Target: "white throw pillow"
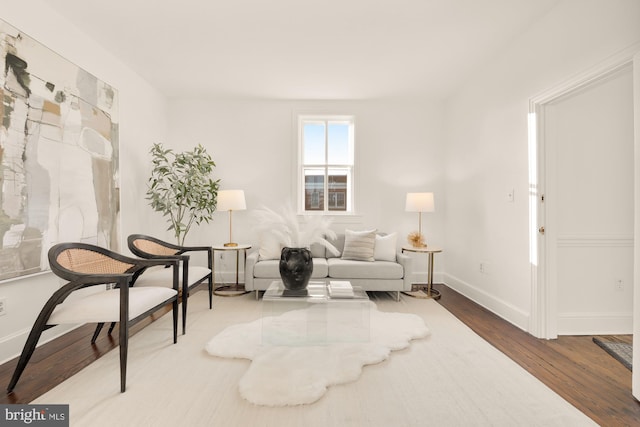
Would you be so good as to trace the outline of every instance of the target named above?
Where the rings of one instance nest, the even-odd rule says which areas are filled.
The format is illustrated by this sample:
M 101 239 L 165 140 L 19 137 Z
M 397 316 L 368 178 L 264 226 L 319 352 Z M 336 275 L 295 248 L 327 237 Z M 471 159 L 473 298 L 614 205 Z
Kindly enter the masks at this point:
M 392 233 L 387 235 L 376 235 L 375 240 L 374 255 L 374 259 L 380 261 L 389 261 L 393 262 L 396 261 L 396 251 L 397 233 Z
M 374 261 L 375 234 L 377 230 L 359 231 L 345 230 L 345 243 L 342 255 L 342 259 L 346 259 L 364 261 Z

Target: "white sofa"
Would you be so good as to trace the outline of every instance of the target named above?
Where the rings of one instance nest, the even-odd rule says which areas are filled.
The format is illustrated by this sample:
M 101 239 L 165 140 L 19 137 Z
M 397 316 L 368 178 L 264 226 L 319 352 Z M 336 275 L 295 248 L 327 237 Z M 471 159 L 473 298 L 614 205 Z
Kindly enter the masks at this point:
M 389 291 L 396 292 L 396 299 L 399 300 L 400 292 L 405 291 L 411 291 L 413 279 L 412 258 L 395 249 L 395 242 L 391 258 L 388 254 L 381 260 L 365 261 L 346 259 L 332 254 L 321 245 L 315 244 L 311 246 L 313 261 L 313 271 L 311 280 L 349 280 L 353 286 L 358 286 L 367 291 Z M 260 257 L 260 251 L 253 251 L 247 256 L 245 266 L 245 290 L 250 291 L 256 291 L 256 298 L 259 298 L 259 291 L 265 291 L 273 281 L 280 280 L 279 267 L 279 259 L 264 259 Z M 340 233 L 336 239 L 328 239 L 342 254 L 344 249 L 345 235 Z M 381 239 L 385 236 L 376 236 Z

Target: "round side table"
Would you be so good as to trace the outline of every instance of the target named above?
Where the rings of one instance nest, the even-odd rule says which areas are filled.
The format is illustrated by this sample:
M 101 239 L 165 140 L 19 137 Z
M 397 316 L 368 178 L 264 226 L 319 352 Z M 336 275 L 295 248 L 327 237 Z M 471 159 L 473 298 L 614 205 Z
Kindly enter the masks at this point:
M 213 258 L 212 263 L 212 270 L 214 294 L 221 296 L 238 296 L 249 292 L 239 288 L 239 260 L 240 252 L 243 252 L 243 265 L 246 259 L 247 250 L 251 248 L 251 245 L 247 244 L 239 244 L 236 246 L 225 246 L 222 244 L 217 244 L 212 246 L 213 253 L 212 254 Z M 236 278 L 235 285 L 221 283 L 220 286 L 216 287 L 215 276 L 215 251 L 232 251 L 236 252 Z M 235 294 L 221 294 L 217 292 L 222 290 L 240 292 Z
M 433 282 L 433 277 L 434 253 L 440 253 L 444 250 L 442 248 L 433 246 L 418 247 L 410 246 L 402 246 L 402 253 L 406 252 L 423 253 L 428 255 L 428 266 L 427 289 L 426 293 L 428 297 L 436 300 L 441 298 L 441 294 L 439 291 L 432 288 Z

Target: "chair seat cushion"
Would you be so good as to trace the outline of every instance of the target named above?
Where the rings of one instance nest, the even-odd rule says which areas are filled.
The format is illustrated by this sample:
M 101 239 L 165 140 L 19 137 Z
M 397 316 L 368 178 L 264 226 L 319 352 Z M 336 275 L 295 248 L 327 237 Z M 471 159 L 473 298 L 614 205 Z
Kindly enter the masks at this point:
M 173 287 L 173 268 L 166 268 L 162 266 L 154 266 L 146 270 L 139 276 L 133 287 L 159 286 L 166 287 Z M 200 281 L 211 273 L 211 270 L 205 267 L 199 266 L 190 266 L 188 268 L 188 276 L 189 286 Z M 179 285 L 182 286 L 182 278 L 183 270 L 182 265 L 179 268 Z
M 266 261 L 261 261 L 255 264 L 253 275 L 257 278 L 267 278 L 278 279 L 280 278 L 279 267 L 279 260 L 264 260 Z M 323 258 L 312 258 L 313 264 L 313 270 L 311 278 L 313 279 L 322 278 L 326 278 L 328 274 L 328 268 L 327 259 Z
M 56 307 L 49 319 L 48 324 L 65 324 L 111 322 L 118 322 L 120 318 L 120 289 L 114 289 L 101 291 L 84 296 L 77 297 L 72 295 Z M 162 287 L 146 287 L 136 288 L 129 288 L 129 319 L 133 319 L 150 309 L 164 302 L 178 294 L 174 289 Z

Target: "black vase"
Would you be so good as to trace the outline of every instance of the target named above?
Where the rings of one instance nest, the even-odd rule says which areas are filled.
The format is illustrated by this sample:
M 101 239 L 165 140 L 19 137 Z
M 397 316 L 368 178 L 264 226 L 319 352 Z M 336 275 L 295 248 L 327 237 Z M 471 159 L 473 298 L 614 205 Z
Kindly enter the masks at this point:
M 285 295 L 307 295 L 306 289 L 312 274 L 313 268 L 312 256 L 310 250 L 306 248 L 298 248 L 284 247 L 281 252 L 281 258 L 279 264 L 279 272 L 285 288 Z

